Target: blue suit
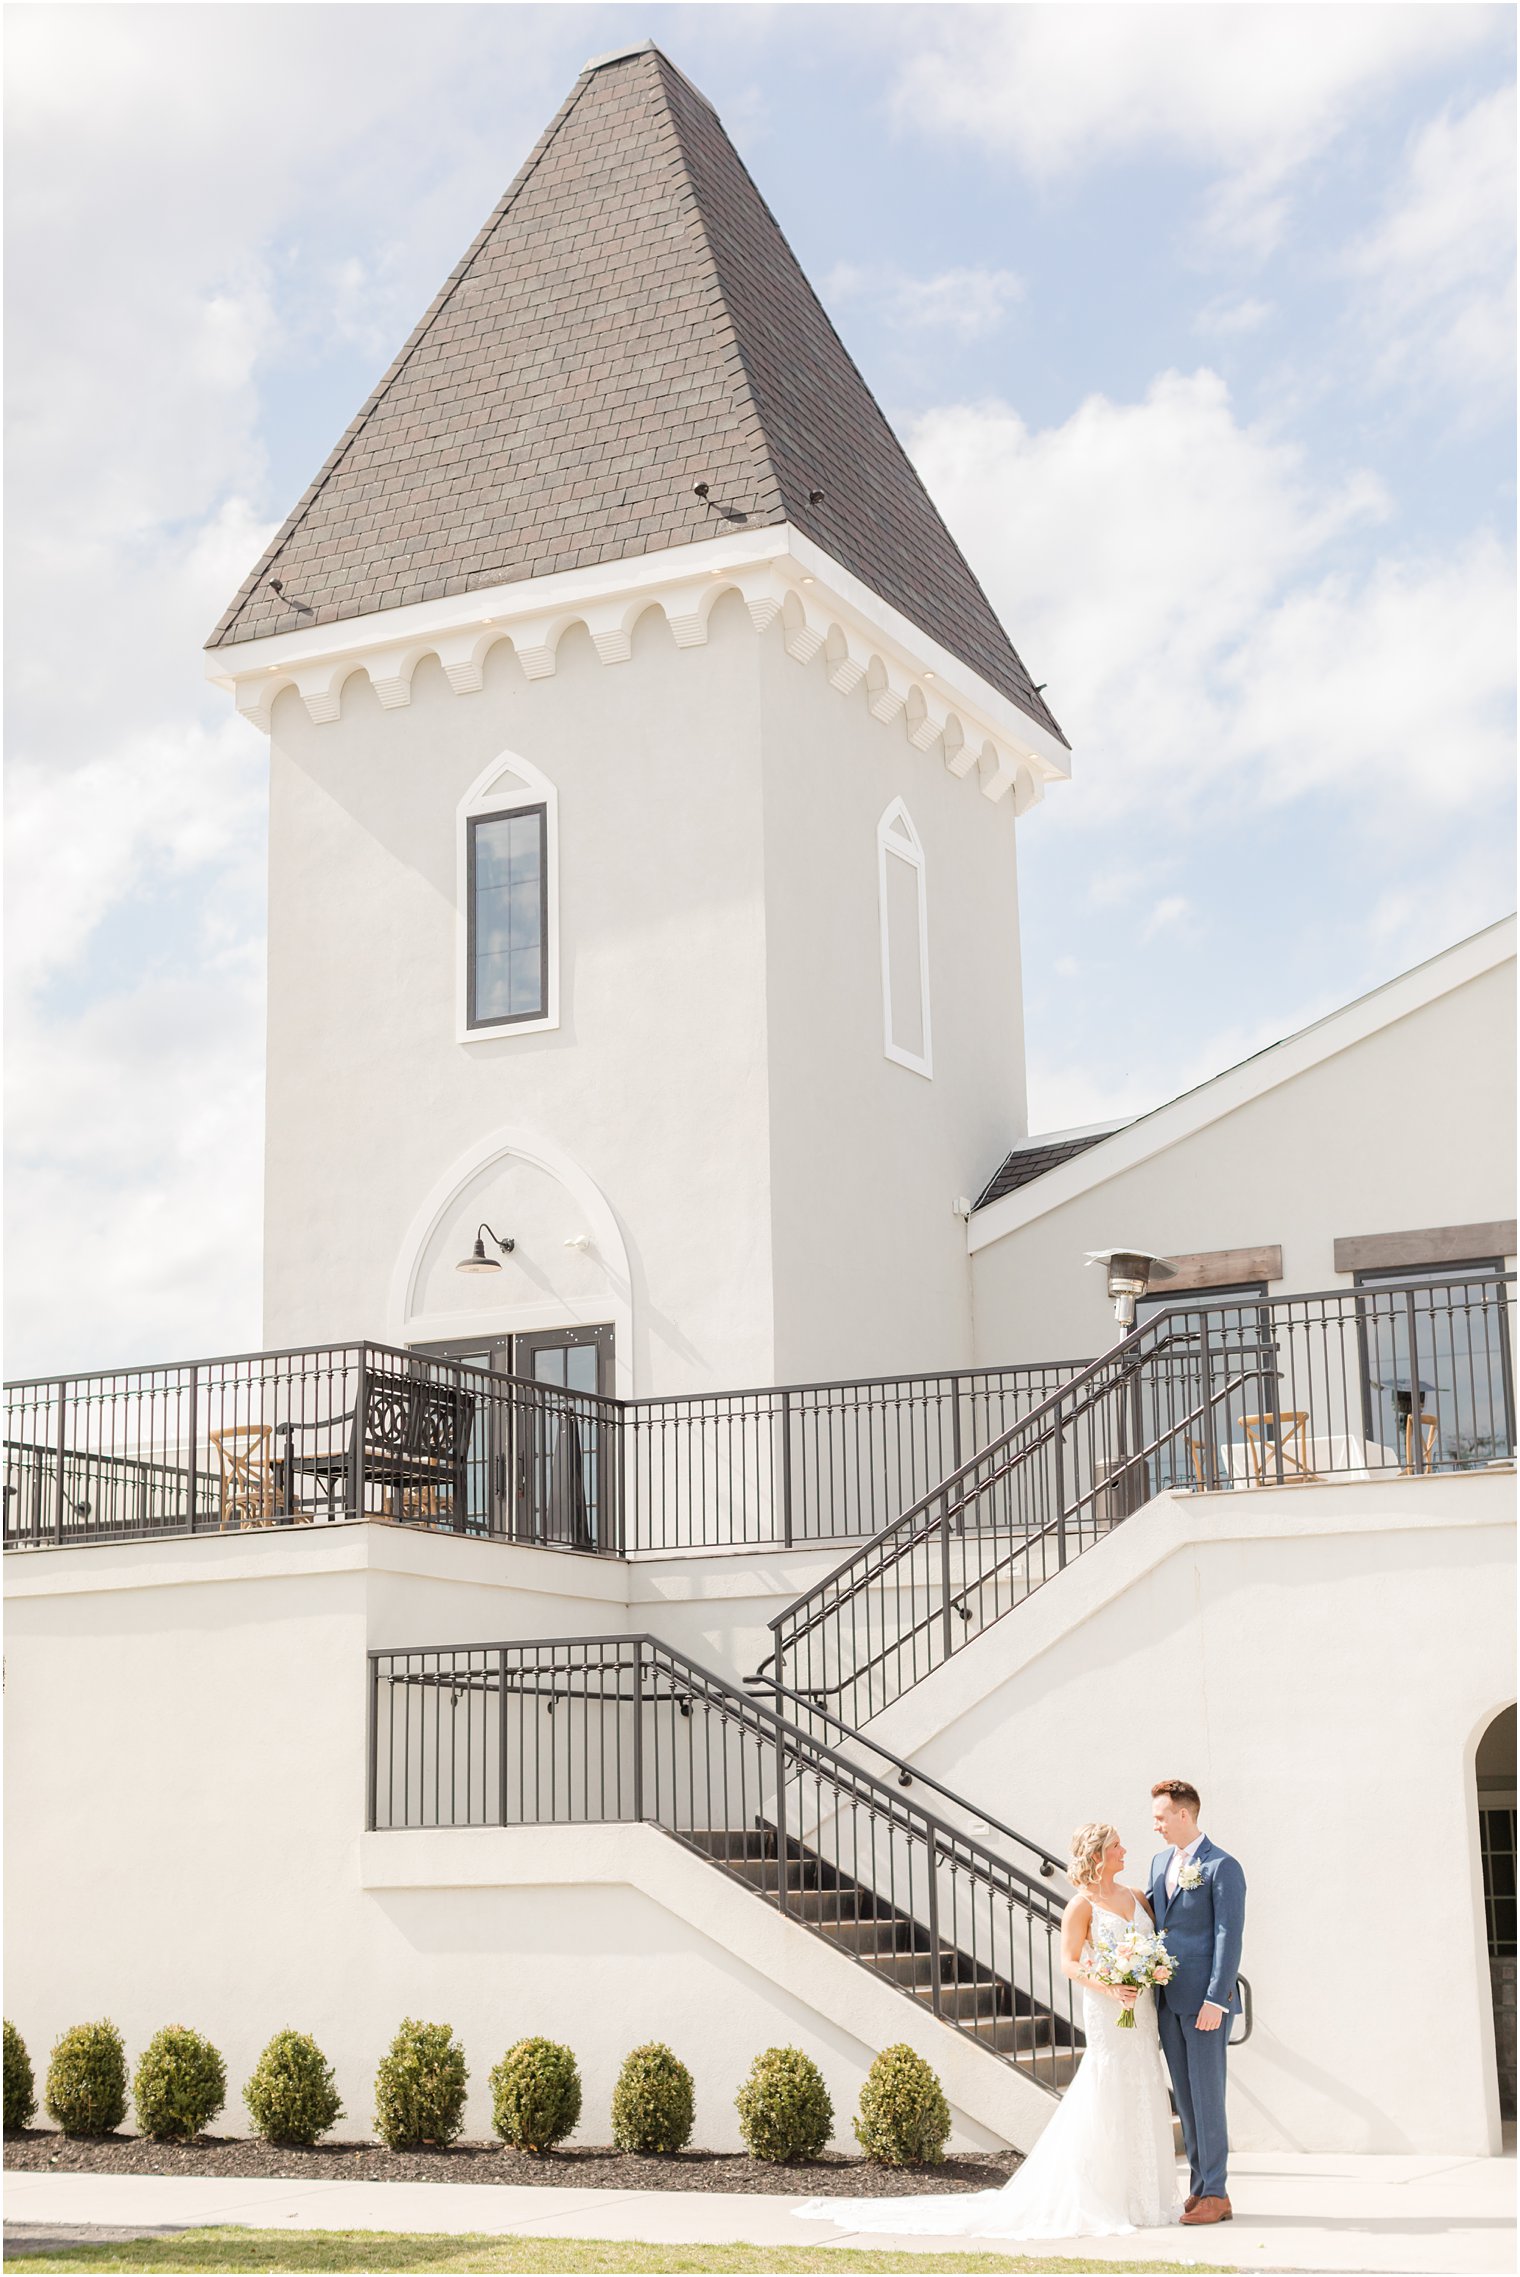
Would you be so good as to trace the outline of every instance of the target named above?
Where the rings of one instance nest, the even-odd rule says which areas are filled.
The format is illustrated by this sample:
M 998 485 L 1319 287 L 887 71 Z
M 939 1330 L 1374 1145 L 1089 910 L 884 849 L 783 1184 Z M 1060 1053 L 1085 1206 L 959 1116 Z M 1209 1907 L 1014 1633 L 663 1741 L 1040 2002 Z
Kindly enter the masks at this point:
M 1169 1901 L 1165 1887 L 1173 1851 L 1164 1849 L 1153 1861 L 1147 1890 L 1152 1910 L 1176 1964 L 1174 1977 L 1158 1994 L 1158 2024 L 1189 2160 L 1191 2192 L 1201 2197 L 1226 2196 L 1228 2145 L 1226 2114 L 1226 2054 L 1230 2018 L 1241 2009 L 1238 1980 L 1244 1925 L 1246 1884 L 1240 1864 L 1204 1837 L 1192 1857 L 1201 1877 L 1197 1889 L 1180 1888 Z M 1207 2002 L 1224 2009 L 1227 2018 L 1215 2031 L 1198 2031 L 1197 2015 Z

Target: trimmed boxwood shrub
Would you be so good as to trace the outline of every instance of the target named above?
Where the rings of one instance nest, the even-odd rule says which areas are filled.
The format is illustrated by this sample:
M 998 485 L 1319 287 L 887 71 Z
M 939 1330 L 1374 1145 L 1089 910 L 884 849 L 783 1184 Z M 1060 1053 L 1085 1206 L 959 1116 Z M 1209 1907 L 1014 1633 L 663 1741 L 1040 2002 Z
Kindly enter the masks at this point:
M 152 2140 L 189 2140 L 200 2134 L 225 2105 L 226 2070 L 219 2052 L 209 2041 L 188 2027 L 173 2025 L 158 2030 L 139 2059 L 133 2078 L 133 2097 L 139 2133 Z
M 793 2047 L 773 2047 L 759 2054 L 736 2100 L 741 2136 L 752 2155 L 769 2163 L 789 2163 L 818 2157 L 829 2141 L 833 2123 L 833 2106 L 820 2072 L 804 2052 Z
M 59 2039 L 52 2050 L 44 2088 L 44 2108 L 67 2137 L 91 2137 L 113 2132 L 125 2117 L 127 2106 L 127 2070 L 122 2037 L 113 2023 L 104 2020 L 70 2028 Z
M 264 2049 L 244 2089 L 242 2097 L 256 2132 L 270 2143 L 282 2146 L 310 2147 L 344 2115 L 332 2069 L 311 2036 L 289 2029 L 276 2033 Z
M 3 2022 L 3 2124 L 7 2132 L 26 2128 L 35 2114 L 36 2104 L 34 2076 L 27 2048 L 19 2032 L 10 2020 Z
M 941 2163 L 951 2127 L 950 2111 L 937 2076 L 930 2064 L 908 2045 L 900 2043 L 885 2048 L 874 2061 L 862 2089 L 854 2133 L 868 2160 L 891 2166 Z
M 468 2075 L 463 2048 L 454 2040 L 452 2027 L 406 2018 L 377 2069 L 375 2126 L 388 2148 L 448 2147 L 462 2130 Z
M 495 2130 L 509 2146 L 542 2155 L 573 2132 L 581 2114 L 582 2094 L 580 2076 L 572 2051 L 543 2037 L 528 2037 L 511 2047 L 490 2075 Z
M 630 2052 L 620 2070 L 611 2105 L 613 2143 L 622 2150 L 642 2154 L 669 2154 L 683 2149 L 689 2140 L 694 2124 L 694 2092 L 692 2074 L 663 2043 L 649 2043 Z

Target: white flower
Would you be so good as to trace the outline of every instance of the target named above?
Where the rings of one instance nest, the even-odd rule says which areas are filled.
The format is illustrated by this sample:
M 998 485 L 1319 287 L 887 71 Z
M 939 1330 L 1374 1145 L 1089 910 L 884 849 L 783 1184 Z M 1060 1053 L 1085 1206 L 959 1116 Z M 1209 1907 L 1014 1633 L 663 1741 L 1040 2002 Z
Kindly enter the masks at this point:
M 1194 1859 L 1183 1863 L 1179 1872 L 1179 1888 L 1192 1891 L 1200 1887 L 1203 1879 L 1202 1868 Z

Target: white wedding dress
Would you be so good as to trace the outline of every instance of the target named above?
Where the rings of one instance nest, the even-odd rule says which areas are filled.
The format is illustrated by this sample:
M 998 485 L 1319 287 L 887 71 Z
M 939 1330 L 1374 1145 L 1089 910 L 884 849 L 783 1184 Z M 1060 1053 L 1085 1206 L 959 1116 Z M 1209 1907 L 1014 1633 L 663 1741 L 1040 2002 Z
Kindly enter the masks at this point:
M 813 2199 L 793 2209 L 800 2219 L 829 2220 L 850 2231 L 1021 2240 L 1108 2236 L 1172 2225 L 1180 2215 L 1171 2117 L 1153 1991 L 1140 1992 L 1134 2029 L 1119 2027 L 1119 2004 L 1084 1986 L 1081 2021 L 1087 2044 L 1076 2077 L 1033 2149 L 1002 2190 L 879 2199 Z M 1128 1928 L 1126 1919 L 1094 1906 L 1094 1915 Z

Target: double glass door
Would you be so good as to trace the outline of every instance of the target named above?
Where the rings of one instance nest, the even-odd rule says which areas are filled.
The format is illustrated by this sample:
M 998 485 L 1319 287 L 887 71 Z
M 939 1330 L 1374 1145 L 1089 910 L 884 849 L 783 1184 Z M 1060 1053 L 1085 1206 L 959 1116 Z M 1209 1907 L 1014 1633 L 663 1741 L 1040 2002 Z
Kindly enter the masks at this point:
M 613 1437 L 604 1404 L 613 1389 L 613 1330 L 610 1324 L 420 1346 L 419 1352 L 512 1379 L 477 1397 L 468 1462 L 467 1531 L 593 1551 L 616 1549 L 612 1486 Z

